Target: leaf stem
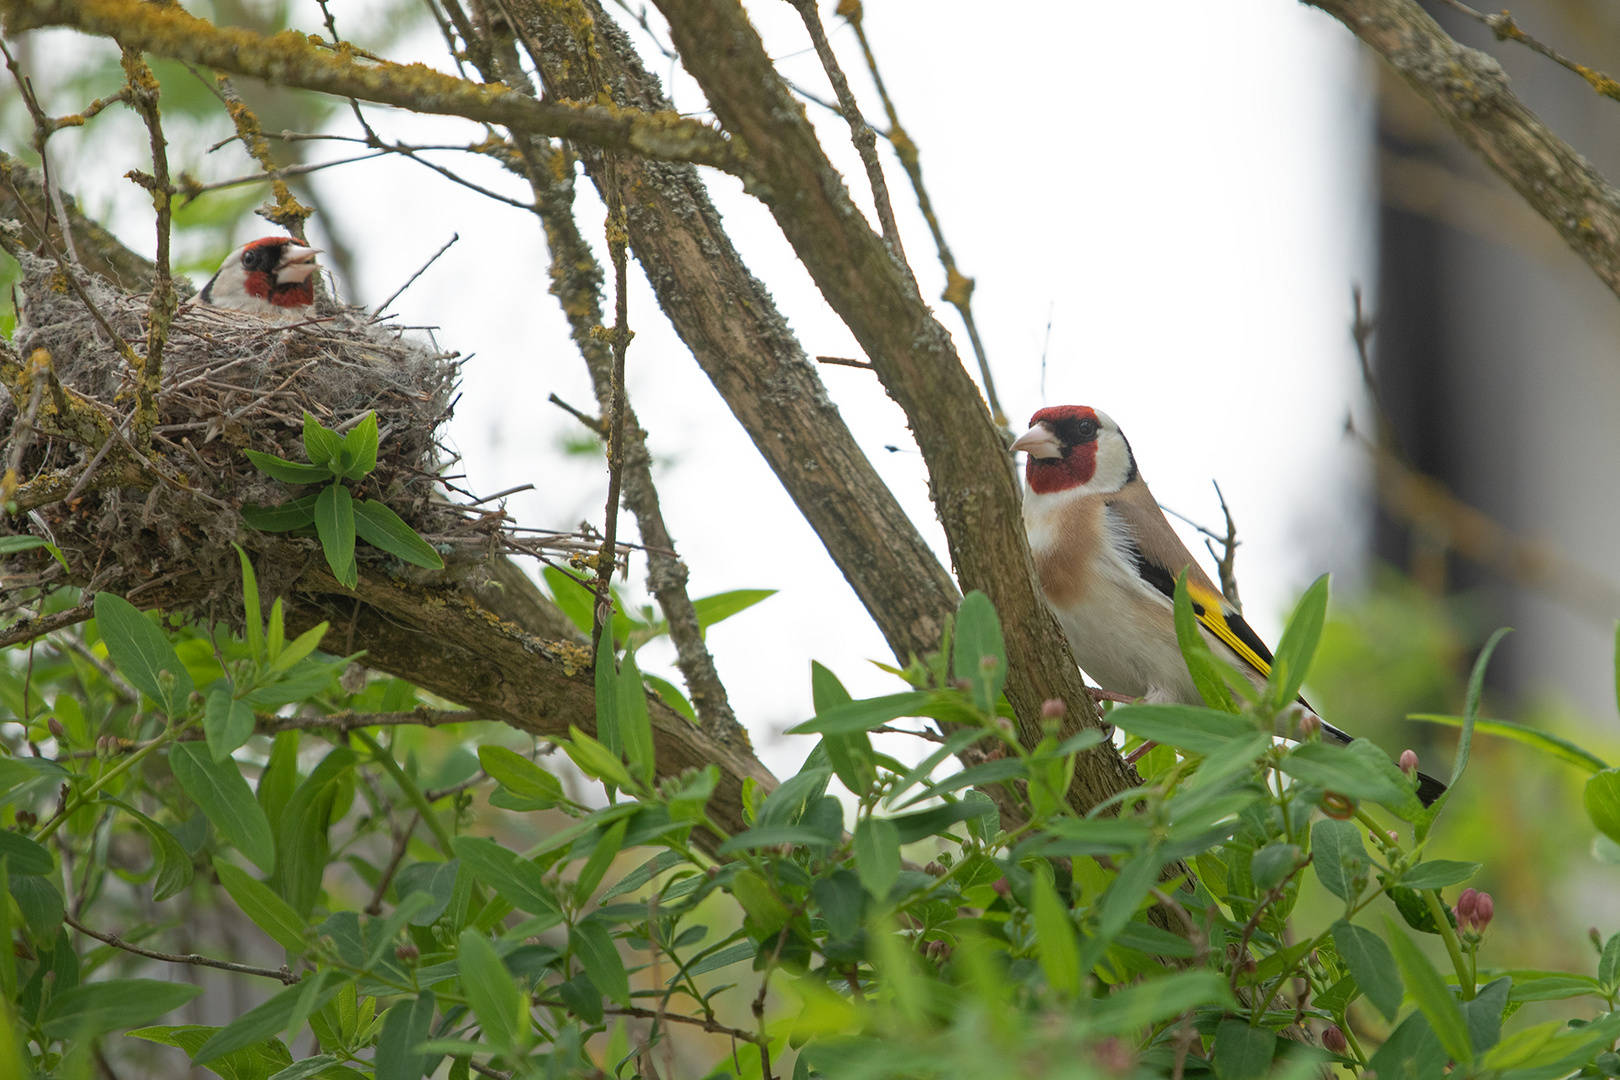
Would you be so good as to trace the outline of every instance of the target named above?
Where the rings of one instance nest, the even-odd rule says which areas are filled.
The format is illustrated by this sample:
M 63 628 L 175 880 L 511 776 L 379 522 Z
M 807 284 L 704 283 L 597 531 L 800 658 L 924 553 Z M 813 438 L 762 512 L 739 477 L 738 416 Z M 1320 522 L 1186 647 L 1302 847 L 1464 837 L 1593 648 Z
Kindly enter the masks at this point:
M 420 789 L 402 769 L 389 751 L 384 749 L 377 741 L 363 731 L 355 730 L 350 735 L 363 743 L 372 754 L 375 761 L 382 766 L 401 789 L 433 833 L 437 844 L 447 858 L 455 858 L 451 840 L 451 835 L 425 798 Z
M 171 721 L 165 731 L 111 769 L 82 792 L 78 793 L 64 808 L 35 834 L 34 839 L 39 842 L 46 840 L 73 814 L 83 807 L 92 797 L 109 783 L 138 763 L 151 753 L 174 739 L 184 725 L 176 725 Z
M 1441 902 L 1438 889 L 1426 889 L 1421 891 L 1456 970 L 1463 1000 L 1472 1000 L 1475 996 L 1475 982 L 1469 967 L 1462 954 L 1460 943 Z

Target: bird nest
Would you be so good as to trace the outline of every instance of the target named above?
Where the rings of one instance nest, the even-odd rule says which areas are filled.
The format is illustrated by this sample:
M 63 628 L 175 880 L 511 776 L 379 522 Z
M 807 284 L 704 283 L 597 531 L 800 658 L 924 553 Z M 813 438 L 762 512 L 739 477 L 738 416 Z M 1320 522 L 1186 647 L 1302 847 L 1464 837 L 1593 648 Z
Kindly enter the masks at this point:
M 331 305 L 297 322 L 276 322 L 235 311 L 182 303 L 168 335 L 149 443 L 133 432 L 138 376 L 107 332 L 108 327 L 139 354 L 145 353 L 148 300 L 81 273 L 77 290 L 56 263 L 16 251 L 25 275 L 17 291 L 18 321 L 13 340 L 0 346 L 9 394 L 0 398 L 0 431 L 10 432 L 3 451 L 11 497 L 28 514 L 0 515 L 0 535 L 28 533 L 54 542 L 68 563 L 65 571 L 40 549 L 0 556 L 0 578 L 15 597 L 17 586 L 65 584 L 133 593 L 167 583 L 160 595 L 179 598 L 174 606 L 222 615 L 239 592 L 234 542 L 252 548 L 286 539 L 252 531 L 239 514 L 243 505 L 274 505 L 318 489 L 277 482 L 254 467 L 244 449 L 305 461 L 301 437 L 306 412 L 330 429 L 345 431 L 374 411 L 380 428 L 377 468 L 354 487 L 355 496 L 382 500 L 441 553 L 451 575 L 512 544 L 504 512 L 450 503 L 442 494 L 440 473 L 451 460 L 437 436 L 451 415 L 459 369 L 455 354 L 369 319 L 362 310 Z M 360 545 L 359 565 L 398 574 L 410 570 L 379 550 Z M 321 559 L 314 539 L 294 539 L 314 560 Z

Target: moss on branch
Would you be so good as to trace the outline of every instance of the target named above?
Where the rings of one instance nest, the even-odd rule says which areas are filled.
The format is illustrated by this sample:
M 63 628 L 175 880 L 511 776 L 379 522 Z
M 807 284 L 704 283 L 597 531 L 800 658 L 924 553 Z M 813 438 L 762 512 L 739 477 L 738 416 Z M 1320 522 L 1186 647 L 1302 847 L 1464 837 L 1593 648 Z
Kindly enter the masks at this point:
M 218 27 L 183 10 L 179 5 L 160 6 L 136 0 L 0 0 L 0 15 L 7 33 L 59 25 L 115 39 L 125 47 L 268 82 L 394 106 L 422 113 L 459 116 L 532 134 L 572 139 L 660 159 L 694 162 L 740 174 L 743 149 L 711 126 L 669 112 L 653 114 L 601 104 L 544 103 L 498 84 L 481 84 L 451 76 L 424 65 L 369 62 L 346 50 L 333 51 L 291 30 L 267 37 L 242 28 Z

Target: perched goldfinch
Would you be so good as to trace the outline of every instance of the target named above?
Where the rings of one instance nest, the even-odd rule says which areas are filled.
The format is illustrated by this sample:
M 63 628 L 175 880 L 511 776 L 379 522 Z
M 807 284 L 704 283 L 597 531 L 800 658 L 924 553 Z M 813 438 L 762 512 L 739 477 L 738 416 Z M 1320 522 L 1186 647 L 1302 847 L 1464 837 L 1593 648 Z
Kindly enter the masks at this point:
M 1023 519 L 1045 597 L 1067 635 L 1077 663 L 1106 690 L 1157 703 L 1203 704 L 1177 643 L 1173 619 L 1174 586 L 1184 568 L 1195 613 L 1213 652 L 1263 686 L 1270 670 L 1272 653 L 1204 573 L 1167 521 L 1138 470 L 1130 444 L 1108 415 L 1083 405 L 1040 409 L 1031 419 L 1031 428 L 1010 447 L 1028 454 Z M 1419 796 L 1427 806 L 1446 789 L 1440 782 L 1419 772 Z M 1321 731 L 1342 743 L 1353 737 L 1323 721 Z

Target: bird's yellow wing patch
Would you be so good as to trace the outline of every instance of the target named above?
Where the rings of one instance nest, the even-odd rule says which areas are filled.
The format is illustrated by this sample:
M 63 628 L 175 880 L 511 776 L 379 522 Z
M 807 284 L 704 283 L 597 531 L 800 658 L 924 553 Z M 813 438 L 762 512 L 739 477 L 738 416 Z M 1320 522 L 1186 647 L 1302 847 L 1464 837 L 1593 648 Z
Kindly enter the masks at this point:
M 1226 614 L 1224 597 L 1188 581 L 1189 598 L 1193 601 L 1195 614 L 1201 625 L 1229 648 L 1245 663 L 1264 677 L 1268 677 L 1271 665 L 1269 651 L 1237 613 Z

